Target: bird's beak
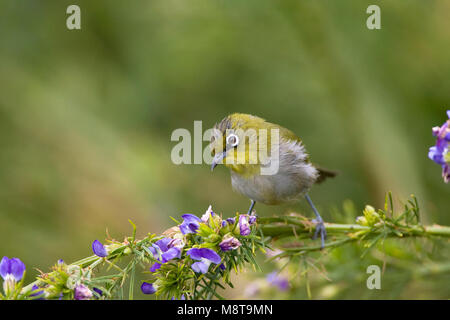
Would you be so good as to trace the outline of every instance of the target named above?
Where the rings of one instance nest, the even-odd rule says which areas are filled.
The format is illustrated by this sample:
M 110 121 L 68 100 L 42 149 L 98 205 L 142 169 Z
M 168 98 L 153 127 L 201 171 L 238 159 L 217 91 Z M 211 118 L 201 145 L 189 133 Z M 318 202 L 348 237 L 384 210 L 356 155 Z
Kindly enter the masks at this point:
M 222 162 L 222 160 L 226 157 L 227 151 L 222 151 L 224 152 L 216 153 L 212 161 L 211 167 L 211 171 L 215 170 L 214 169 L 218 164 Z

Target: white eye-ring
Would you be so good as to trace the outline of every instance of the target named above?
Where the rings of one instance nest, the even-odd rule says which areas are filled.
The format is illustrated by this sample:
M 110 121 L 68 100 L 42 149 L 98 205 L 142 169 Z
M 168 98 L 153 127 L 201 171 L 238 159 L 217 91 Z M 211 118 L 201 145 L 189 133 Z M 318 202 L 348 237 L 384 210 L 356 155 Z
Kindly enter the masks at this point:
M 228 145 L 233 146 L 231 147 L 236 147 L 239 143 L 239 137 L 237 135 L 233 134 L 229 134 L 227 137 L 226 141 Z

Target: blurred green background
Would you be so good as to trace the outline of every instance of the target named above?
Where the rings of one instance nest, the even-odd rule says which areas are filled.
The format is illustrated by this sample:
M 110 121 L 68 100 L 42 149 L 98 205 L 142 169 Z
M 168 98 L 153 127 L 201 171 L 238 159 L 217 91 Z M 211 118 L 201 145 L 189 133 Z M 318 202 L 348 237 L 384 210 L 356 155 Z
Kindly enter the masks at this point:
M 91 254 L 90 244 L 95 239 L 104 239 L 106 228 L 116 240 L 130 234 L 129 218 L 138 225 L 138 237 L 150 232 L 160 233 L 173 224 L 168 216 L 178 217 L 184 213 L 202 214 L 209 205 L 226 216 L 248 208 L 249 200 L 232 191 L 228 172 L 223 168 L 210 172 L 208 165 L 174 165 L 169 157 L 175 142 L 170 141 L 171 132 L 179 127 L 193 131 L 193 120 L 202 120 L 204 131 L 231 112 L 252 113 L 289 128 L 302 138 L 314 162 L 340 172 L 339 177 L 313 189 L 311 195 L 326 220 L 333 219 L 329 212 L 351 199 L 358 214 L 366 203 L 382 207 L 385 192 L 391 190 L 396 198 L 405 201 L 412 192 L 419 198 L 425 223 L 450 224 L 449 187 L 442 182 L 440 167 L 427 158 L 428 148 L 435 143 L 430 128 L 444 123 L 450 104 L 450 1 L 370 1 L 356 0 L 334 1 L 205 0 L 123 1 L 28 1 L 2 0 L 0 7 L 0 256 L 19 257 L 27 264 L 29 280 L 38 273 L 33 268 L 47 270 L 58 258 L 70 262 Z M 448 271 L 434 282 L 410 279 L 396 292 L 387 284 L 379 291 L 362 290 L 365 280 L 339 278 L 347 288 L 360 287 L 362 293 L 337 293 L 333 298 L 446 298 L 450 296 Z M 311 215 L 304 202 L 294 206 L 270 207 L 258 204 L 256 208 L 259 215 L 281 214 L 290 209 Z M 66 29 L 66 6 L 76 3 L 81 7 L 81 30 Z M 367 6 L 376 3 L 381 7 L 382 30 L 366 29 Z M 353 265 L 354 272 L 364 275 L 368 262 L 348 253 L 334 265 Z M 239 297 L 239 290 L 229 290 L 227 297 Z M 304 297 L 293 292 L 288 298 Z M 399 283 L 391 272 L 392 283 Z

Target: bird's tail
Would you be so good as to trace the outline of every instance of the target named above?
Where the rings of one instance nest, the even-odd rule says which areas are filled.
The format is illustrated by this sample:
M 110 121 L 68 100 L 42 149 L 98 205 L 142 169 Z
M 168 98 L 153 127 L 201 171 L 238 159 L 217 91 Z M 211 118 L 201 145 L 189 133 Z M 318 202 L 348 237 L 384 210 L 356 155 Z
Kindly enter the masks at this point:
M 315 183 L 320 183 L 327 179 L 327 178 L 331 178 L 335 177 L 338 173 L 338 172 L 318 167 L 315 168 L 317 169 L 319 174 L 317 179 L 316 179 Z

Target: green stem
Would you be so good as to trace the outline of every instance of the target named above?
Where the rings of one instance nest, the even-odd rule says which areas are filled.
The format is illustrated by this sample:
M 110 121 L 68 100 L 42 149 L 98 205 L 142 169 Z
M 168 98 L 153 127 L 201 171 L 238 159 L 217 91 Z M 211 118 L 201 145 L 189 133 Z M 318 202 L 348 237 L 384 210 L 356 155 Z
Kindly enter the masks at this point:
M 91 256 L 87 257 L 72 263 L 71 265 L 80 266 L 78 267 L 85 268 L 91 266 L 95 267 L 99 262 L 104 260 L 95 255 Z M 119 256 L 123 255 L 124 250 L 130 246 L 130 244 L 124 244 L 114 249 L 105 259 L 109 261 L 113 260 Z M 40 284 L 40 280 L 37 280 L 25 286 L 20 293 L 25 293 L 31 290 L 32 286 Z M 136 242 L 135 246 L 143 245 L 150 239 L 147 237 L 143 239 Z
M 261 230 L 265 236 L 275 237 L 294 236 L 296 234 L 313 233 L 314 229 L 314 225 L 307 222 L 303 223 L 298 219 L 291 217 L 264 217 L 257 219 Z M 450 227 L 437 225 L 430 226 L 413 226 L 409 227 L 405 226 L 399 226 L 397 230 L 401 233 L 390 233 L 389 236 L 406 237 L 404 236 L 424 237 L 429 236 L 450 237 Z M 325 227 L 328 235 L 348 233 L 348 234 L 360 231 L 378 234 L 384 232 L 383 228 L 379 226 L 370 227 L 357 224 L 347 224 L 325 223 Z

